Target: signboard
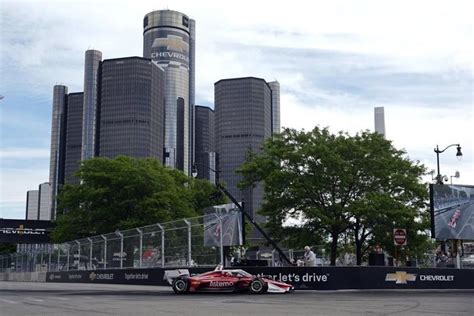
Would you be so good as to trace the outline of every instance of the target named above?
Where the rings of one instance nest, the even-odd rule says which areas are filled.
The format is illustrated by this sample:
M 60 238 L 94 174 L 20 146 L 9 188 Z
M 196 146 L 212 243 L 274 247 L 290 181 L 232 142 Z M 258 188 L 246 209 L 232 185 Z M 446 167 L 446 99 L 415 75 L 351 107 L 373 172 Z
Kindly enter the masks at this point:
M 330 290 L 353 289 L 474 289 L 474 269 L 457 269 L 394 267 L 241 267 L 247 272 L 256 275 L 263 276 L 294 285 L 297 290 Z M 164 278 L 165 270 L 179 269 L 170 267 L 171 268 L 133 269 L 115 269 L 88 271 L 48 272 L 46 278 L 46 282 L 91 283 L 134 284 L 169 286 Z M 186 268 L 193 275 L 213 270 L 211 268 Z
M 53 225 L 51 221 L 29 220 L 3 219 L 0 219 L 0 242 L 11 243 L 50 243 L 49 233 L 53 229 Z
M 219 246 L 221 243 L 221 233 L 222 235 L 222 246 L 233 246 L 242 245 L 243 242 L 242 237 L 242 215 L 238 208 L 232 203 L 210 207 L 206 210 L 206 214 L 204 216 L 204 246 Z
M 396 228 L 397 229 L 393 229 L 393 233 L 394 245 L 399 246 L 403 246 L 407 245 L 407 236 L 406 229 L 402 229 Z
M 474 221 L 474 186 L 462 185 L 432 184 L 430 187 L 430 200 L 432 231 L 432 237 L 438 240 L 474 240 L 474 229 L 472 225 Z

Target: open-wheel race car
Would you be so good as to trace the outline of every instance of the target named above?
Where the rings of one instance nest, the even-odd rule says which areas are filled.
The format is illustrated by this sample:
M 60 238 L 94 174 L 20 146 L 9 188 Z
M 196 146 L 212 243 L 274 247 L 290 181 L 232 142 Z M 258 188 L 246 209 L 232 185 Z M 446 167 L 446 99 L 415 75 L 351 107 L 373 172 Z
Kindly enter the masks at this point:
M 182 294 L 190 292 L 248 292 L 253 294 L 274 293 L 285 293 L 294 291 L 294 287 L 289 284 L 272 280 L 264 277 L 260 277 L 250 274 L 243 270 L 239 269 L 224 269 L 218 266 L 215 270 L 192 276 L 191 277 L 189 271 L 184 269 L 174 270 L 166 270 L 164 277 L 172 287 L 176 294 Z

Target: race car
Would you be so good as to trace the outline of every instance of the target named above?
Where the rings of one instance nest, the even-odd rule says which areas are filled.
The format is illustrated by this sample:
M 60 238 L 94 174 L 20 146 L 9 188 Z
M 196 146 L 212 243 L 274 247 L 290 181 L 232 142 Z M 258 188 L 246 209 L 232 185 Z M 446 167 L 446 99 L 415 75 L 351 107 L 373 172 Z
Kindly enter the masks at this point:
M 295 291 L 292 285 L 266 278 L 257 276 L 250 274 L 243 270 L 239 269 L 224 269 L 218 267 L 214 270 L 193 276 L 190 276 L 189 270 L 171 270 L 165 271 L 164 277 L 172 287 L 176 294 L 182 294 L 190 292 L 248 292 L 253 294 L 274 293 L 285 293 Z
M 460 218 L 461 214 L 461 213 L 460 209 L 457 209 L 452 216 L 448 224 L 451 228 L 455 228 L 457 224 L 457 220 Z

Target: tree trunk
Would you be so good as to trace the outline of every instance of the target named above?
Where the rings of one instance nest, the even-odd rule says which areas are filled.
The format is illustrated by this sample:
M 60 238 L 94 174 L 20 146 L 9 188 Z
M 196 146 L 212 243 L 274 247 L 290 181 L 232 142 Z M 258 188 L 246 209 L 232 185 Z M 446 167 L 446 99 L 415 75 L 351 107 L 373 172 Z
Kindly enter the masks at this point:
M 338 237 L 339 235 L 335 233 L 331 233 L 331 238 L 332 238 L 331 242 L 331 246 L 330 263 L 331 266 L 335 266 L 336 264 L 337 253 Z

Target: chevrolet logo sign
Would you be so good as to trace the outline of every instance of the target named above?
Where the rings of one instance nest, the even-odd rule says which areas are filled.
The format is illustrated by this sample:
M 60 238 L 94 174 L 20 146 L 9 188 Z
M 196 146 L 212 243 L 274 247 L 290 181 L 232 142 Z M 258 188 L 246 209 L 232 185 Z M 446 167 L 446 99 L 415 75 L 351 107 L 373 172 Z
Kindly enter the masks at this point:
M 397 285 L 398 284 L 407 284 L 407 281 L 415 281 L 416 279 L 416 274 L 410 274 L 405 271 L 397 271 L 394 273 L 387 273 L 385 280 L 386 281 L 395 281 Z

